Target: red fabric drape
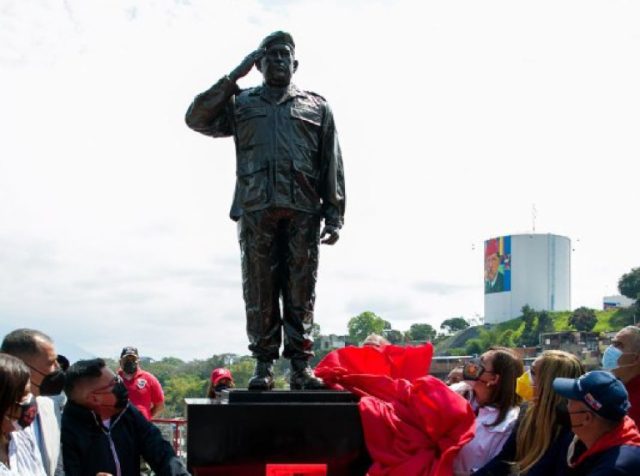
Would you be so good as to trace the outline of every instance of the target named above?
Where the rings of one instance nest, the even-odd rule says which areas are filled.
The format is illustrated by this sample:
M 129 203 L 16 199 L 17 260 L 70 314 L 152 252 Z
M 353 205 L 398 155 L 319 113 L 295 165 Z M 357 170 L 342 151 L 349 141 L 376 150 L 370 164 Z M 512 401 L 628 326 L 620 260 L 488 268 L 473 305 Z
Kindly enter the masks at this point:
M 460 447 L 473 438 L 475 427 L 475 416 L 466 400 L 451 390 L 441 381 L 428 375 L 433 351 L 431 343 L 419 346 L 348 347 L 331 352 L 318 365 L 314 372 L 332 388 L 348 390 L 361 396 L 359 406 L 367 448 L 374 462 L 368 472 L 368 476 L 452 476 L 452 462 Z

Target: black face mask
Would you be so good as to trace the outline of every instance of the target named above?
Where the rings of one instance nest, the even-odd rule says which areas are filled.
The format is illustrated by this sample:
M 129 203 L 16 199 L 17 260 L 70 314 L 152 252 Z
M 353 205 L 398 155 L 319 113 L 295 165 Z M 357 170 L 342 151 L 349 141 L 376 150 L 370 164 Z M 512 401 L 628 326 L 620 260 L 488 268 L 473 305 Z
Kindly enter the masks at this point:
M 138 364 L 136 362 L 132 361 L 126 361 L 123 366 L 123 369 L 124 373 L 131 375 L 135 374 L 138 368 Z
M 118 381 L 113 387 L 112 392 L 115 395 L 116 399 L 114 406 L 115 408 L 120 409 L 125 408 L 128 402 L 128 391 L 126 387 L 122 381 Z
M 215 386 L 214 389 L 216 393 L 222 392 L 222 391 L 230 388 L 231 387 L 227 384 L 223 383 Z
M 65 371 L 69 366 L 69 362 L 67 358 L 58 354 L 57 361 L 60 367 L 48 375 L 35 368 L 27 364 L 31 369 L 44 376 L 43 380 L 41 381 L 40 386 L 31 380 L 32 384 L 39 388 L 41 396 L 55 396 L 60 394 L 64 388 L 65 380 Z
M 39 388 L 39 392 L 41 396 L 55 396 L 60 394 L 64 388 L 65 380 L 65 374 L 62 369 L 58 369 L 49 374 L 45 374 L 30 366 L 30 368 L 45 376 L 39 385 L 32 381 L 32 384 Z

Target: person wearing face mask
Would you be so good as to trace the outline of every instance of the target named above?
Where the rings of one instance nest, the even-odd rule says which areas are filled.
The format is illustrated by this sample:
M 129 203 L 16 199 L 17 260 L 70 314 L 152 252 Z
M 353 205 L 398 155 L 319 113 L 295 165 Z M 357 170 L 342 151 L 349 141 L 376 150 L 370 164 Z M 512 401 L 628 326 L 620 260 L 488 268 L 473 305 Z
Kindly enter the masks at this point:
M 64 474 L 60 448 L 60 421 L 61 417 L 60 406 L 53 401 L 51 397 L 60 396 L 64 385 L 64 366 L 69 364 L 64 357 L 57 354 L 53 340 L 47 335 L 40 331 L 32 329 L 16 329 L 5 336 L 0 347 L 0 351 L 14 356 L 22 360 L 27 366 L 30 372 L 30 378 L 31 390 L 35 398 L 38 409 L 36 418 L 26 431 L 33 433 L 33 438 L 36 442 L 47 476 L 60 476 Z
M 150 422 L 129 402 L 127 390 L 121 378 L 107 367 L 103 359 L 93 359 L 75 362 L 67 371 L 65 390 L 69 400 L 64 410 L 62 420 L 62 444 L 64 456 L 65 472 L 66 476 L 94 476 L 100 473 L 104 473 L 121 476 L 138 476 L 140 472 L 140 458 L 144 458 L 157 476 L 184 476 L 188 473 L 168 442 L 164 440 L 158 428 Z
M 207 397 L 213 399 L 219 396 L 222 391 L 226 389 L 234 388 L 235 384 L 231 373 L 228 369 L 224 368 L 217 368 L 212 371 L 211 375 L 209 387 L 207 393 Z
M 471 386 L 473 393 L 471 404 L 476 410 L 476 432 L 474 438 L 462 448 L 454 461 L 453 468 L 455 476 L 465 476 L 480 468 L 499 453 L 515 425 L 519 414 L 521 399 L 516 393 L 516 380 L 524 371 L 522 362 L 510 349 L 499 347 L 493 347 L 478 358 L 470 361 L 463 366 L 463 379 Z
M 607 371 L 592 371 L 576 379 L 564 378 L 555 378 L 552 385 L 555 392 L 568 399 L 567 408 L 571 427 L 575 436 L 568 449 L 567 462 L 570 469 L 567 475 L 572 476 L 607 476 L 611 475 L 628 476 L 640 476 L 640 434 L 633 420 L 627 415 L 630 405 L 627 392 L 622 381 Z
M 164 395 L 162 387 L 160 383 L 154 375 L 140 368 L 140 362 L 138 349 L 131 346 L 127 346 L 122 349 L 120 357 L 120 367 L 118 373 L 127 389 L 131 403 L 136 406 L 141 413 L 149 420 L 153 419 L 157 415 L 164 409 Z
M 30 373 L 28 368 L 20 359 L 0 352 L 0 416 L 1 420 L 0 443 L 0 476 L 19 476 L 23 475 L 36 476 L 46 476 L 38 448 L 32 433 L 25 431 L 35 419 L 37 410 L 35 399 L 32 393 L 29 379 Z
M 557 350 L 548 350 L 536 359 L 527 373 L 531 387 L 531 391 L 528 405 L 521 411 L 523 415 L 518 419 L 515 427 L 499 454 L 478 471 L 473 473 L 474 476 L 507 476 L 513 473 L 530 476 L 549 476 L 563 474 L 567 468 L 565 455 L 573 437 L 566 413 L 559 411 L 558 406 L 566 404 L 566 399 L 556 393 L 553 389 L 552 383 L 555 377 L 576 378 L 584 373 L 582 365 L 575 355 Z
M 629 396 L 629 400 L 631 407 L 629 411 L 629 415 L 635 422 L 638 427 L 640 427 L 640 328 L 633 326 L 627 326 L 618 332 L 612 341 L 612 344 L 605 351 L 603 355 L 602 363 L 604 370 L 609 370 L 624 383 Z

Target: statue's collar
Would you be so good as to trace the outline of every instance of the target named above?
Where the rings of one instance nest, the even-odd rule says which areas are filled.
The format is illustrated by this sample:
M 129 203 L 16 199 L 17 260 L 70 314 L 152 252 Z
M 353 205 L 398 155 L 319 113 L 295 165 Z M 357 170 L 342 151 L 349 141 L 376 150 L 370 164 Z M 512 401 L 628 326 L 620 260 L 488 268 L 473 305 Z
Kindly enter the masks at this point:
M 286 89 L 283 96 L 279 99 L 277 104 L 281 104 L 292 98 L 303 95 L 303 92 L 292 83 L 290 83 Z M 268 91 L 268 86 L 264 85 L 255 88 L 249 95 L 260 95 L 260 97 L 268 102 L 273 102 L 269 96 Z

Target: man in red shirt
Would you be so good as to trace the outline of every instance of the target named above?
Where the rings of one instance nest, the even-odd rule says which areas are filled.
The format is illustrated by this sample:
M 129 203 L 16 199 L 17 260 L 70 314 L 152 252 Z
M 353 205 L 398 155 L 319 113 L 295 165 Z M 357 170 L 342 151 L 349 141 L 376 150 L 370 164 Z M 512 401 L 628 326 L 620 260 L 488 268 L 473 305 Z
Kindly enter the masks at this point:
M 156 377 L 140 368 L 138 351 L 136 347 L 127 346 L 122 349 L 120 360 L 120 368 L 117 372 L 122 378 L 125 385 L 128 391 L 130 401 L 149 421 L 164 409 L 164 396 L 162 388 Z
M 635 326 L 627 326 L 618 332 L 612 341 L 611 347 L 607 348 L 603 356 L 603 367 L 611 372 L 623 382 L 629 395 L 629 401 L 631 405 L 628 415 L 635 421 L 636 425 L 640 428 L 640 328 Z

